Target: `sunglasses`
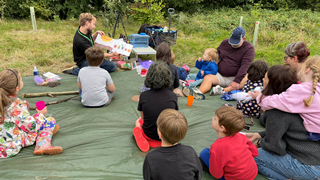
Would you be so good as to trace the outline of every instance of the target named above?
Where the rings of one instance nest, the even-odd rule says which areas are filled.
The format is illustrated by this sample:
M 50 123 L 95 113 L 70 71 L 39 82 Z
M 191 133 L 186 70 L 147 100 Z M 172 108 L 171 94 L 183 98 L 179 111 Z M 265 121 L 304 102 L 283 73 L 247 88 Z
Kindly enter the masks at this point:
M 291 58 L 293 57 L 291 56 L 284 56 L 284 60 L 288 60 L 286 59 L 290 57 Z

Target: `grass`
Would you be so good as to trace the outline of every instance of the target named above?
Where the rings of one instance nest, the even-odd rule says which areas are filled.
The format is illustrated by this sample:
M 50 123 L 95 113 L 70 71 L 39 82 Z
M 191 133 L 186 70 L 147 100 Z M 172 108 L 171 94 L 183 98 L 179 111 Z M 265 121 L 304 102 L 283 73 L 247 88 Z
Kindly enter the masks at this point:
M 289 43 L 297 41 L 304 41 L 307 45 L 312 55 L 320 54 L 320 40 L 318 36 L 320 33 L 320 13 L 306 10 L 293 10 L 289 11 L 283 10 L 276 11 L 264 10 L 260 10 L 259 16 L 252 15 L 254 10 L 244 10 L 240 8 L 230 9 L 224 8 L 220 10 L 215 10 L 189 15 L 183 13 L 175 14 L 172 18 L 171 29 L 178 29 L 178 37 L 175 44 L 172 48 L 176 56 L 175 65 L 180 66 L 187 63 L 190 66 L 194 66 L 195 60 L 202 55 L 205 49 L 211 47 L 217 48 L 223 39 L 229 38 L 233 29 L 239 25 L 240 16 L 244 16 L 244 21 L 243 26 L 246 30 L 246 40 L 252 42 L 254 30 L 255 20 L 260 20 L 258 42 L 255 48 L 255 59 L 265 59 L 270 65 L 283 64 L 284 49 Z M 32 27 L 31 20 L 6 20 L 0 23 L 0 47 L 1 51 L 0 58 L 0 71 L 9 68 L 15 68 L 19 70 L 23 76 L 32 74 L 33 66 L 37 66 L 38 70 L 42 73 L 48 71 L 55 73 L 60 73 L 65 68 L 74 66 L 72 48 L 73 36 L 78 27 L 78 21 L 65 20 L 57 21 L 49 21 L 37 20 L 37 32 L 33 32 Z M 137 33 L 141 25 L 128 18 L 125 22 L 125 27 L 128 35 L 133 33 Z M 95 30 L 101 30 L 107 33 L 113 33 L 110 28 L 104 27 L 101 20 L 97 20 Z M 123 28 L 119 28 L 116 32 L 116 38 L 120 33 L 124 34 Z M 142 59 L 154 59 L 154 56 L 141 56 Z M 165 26 L 169 25 L 168 21 L 157 25 Z

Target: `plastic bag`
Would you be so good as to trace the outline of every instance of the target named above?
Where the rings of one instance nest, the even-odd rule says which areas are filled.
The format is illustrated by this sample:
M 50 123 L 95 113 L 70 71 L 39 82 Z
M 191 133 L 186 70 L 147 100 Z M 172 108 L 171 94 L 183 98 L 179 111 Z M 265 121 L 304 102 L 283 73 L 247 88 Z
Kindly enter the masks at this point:
M 231 97 L 236 100 L 239 101 L 244 101 L 246 102 L 252 100 L 252 96 L 245 92 L 236 92 L 238 93 L 231 94 Z M 261 87 L 257 87 L 253 90 L 256 90 L 260 92 L 262 91 L 262 88 Z

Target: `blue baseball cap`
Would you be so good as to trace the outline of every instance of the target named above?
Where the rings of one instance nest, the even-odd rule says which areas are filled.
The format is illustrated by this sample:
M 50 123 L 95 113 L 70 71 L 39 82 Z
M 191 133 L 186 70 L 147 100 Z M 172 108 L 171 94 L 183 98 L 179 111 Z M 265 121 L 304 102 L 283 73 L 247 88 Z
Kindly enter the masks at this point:
M 234 45 L 238 45 L 245 36 L 245 30 L 241 27 L 237 27 L 237 28 L 233 30 L 232 34 L 229 39 L 229 44 Z

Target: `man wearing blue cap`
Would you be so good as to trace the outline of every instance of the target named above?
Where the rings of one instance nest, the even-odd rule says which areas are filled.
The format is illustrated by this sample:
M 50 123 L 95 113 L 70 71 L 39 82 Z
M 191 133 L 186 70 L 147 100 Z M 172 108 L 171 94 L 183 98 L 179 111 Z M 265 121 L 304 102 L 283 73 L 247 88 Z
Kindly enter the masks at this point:
M 219 53 L 220 60 L 218 64 L 218 73 L 215 75 L 206 75 L 199 89 L 184 88 L 183 92 L 186 95 L 193 95 L 197 99 L 204 99 L 203 93 L 210 91 L 210 95 L 221 95 L 226 91 L 221 87 L 229 87 L 228 89 L 234 90 L 239 89 L 240 83 L 246 74 L 249 66 L 253 61 L 255 56 L 254 48 L 251 43 L 245 41 L 245 31 L 242 27 L 238 27 L 233 30 L 232 34 L 229 39 L 223 40 L 217 49 Z M 216 86 L 211 90 L 212 85 Z

